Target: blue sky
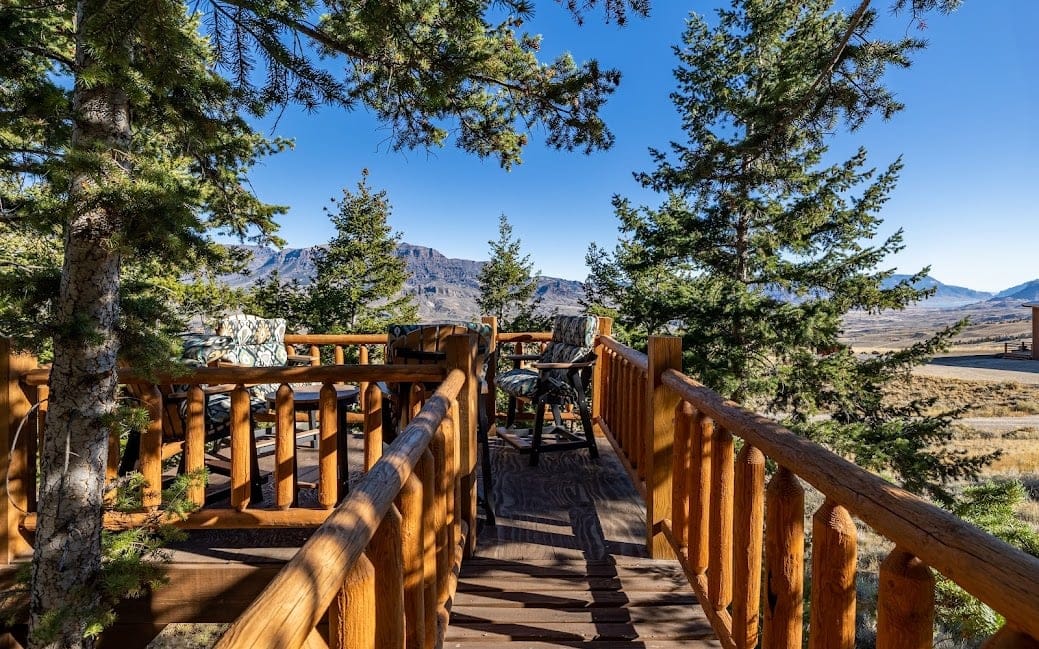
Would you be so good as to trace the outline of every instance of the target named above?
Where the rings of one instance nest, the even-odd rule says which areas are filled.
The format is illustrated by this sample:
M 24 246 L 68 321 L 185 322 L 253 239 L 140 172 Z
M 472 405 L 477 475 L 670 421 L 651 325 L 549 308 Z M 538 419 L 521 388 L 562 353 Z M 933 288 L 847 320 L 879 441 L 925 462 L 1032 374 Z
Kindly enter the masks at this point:
M 543 52 L 547 59 L 566 49 L 578 60 L 592 58 L 623 71 L 622 83 L 603 113 L 617 140 L 612 150 L 586 155 L 549 150 L 542 145 L 544 133 L 534 132 L 522 164 L 506 173 L 492 160 L 480 160 L 455 149 L 392 151 L 389 131 L 365 112 L 327 109 L 310 115 L 291 108 L 276 122 L 261 125 L 268 132 L 296 140 L 295 149 L 267 159 L 250 176 L 261 198 L 292 207 L 281 219 L 281 234 L 292 248 L 326 242 L 333 231 L 321 208 L 344 187 L 354 187 L 366 167 L 374 189 L 386 189 L 394 209 L 390 222 L 410 243 L 431 246 L 454 258 L 486 259 L 489 239 L 496 238 L 498 214 L 506 213 L 525 250 L 543 274 L 581 280 L 585 278 L 584 252 L 592 240 L 612 248 L 618 229 L 609 200 L 616 193 L 655 207 L 660 199 L 636 185 L 631 173 L 651 168 L 647 149 L 684 138 L 671 102 L 673 53 L 690 9 L 706 14 L 711 21 L 716 2 L 656 0 L 649 20 L 632 20 L 626 28 L 603 24 L 600 14 L 590 14 L 583 28 L 576 26 L 556 3 L 542 0 L 527 30 L 544 35 Z M 889 121 L 874 120 L 854 134 L 836 136 L 832 150 L 842 153 L 865 145 L 872 165 L 883 166 L 903 154 L 906 170 L 883 214 L 885 233 L 904 227 L 907 248 L 889 263 L 907 273 L 929 264 L 937 280 L 984 290 L 997 290 L 1038 277 L 1036 204 L 1031 195 L 1039 186 L 1039 46 L 1033 36 L 1039 21 L 1037 0 L 966 0 L 960 10 L 950 16 L 928 15 L 922 31 L 904 15 L 882 17 L 883 34 L 894 37 L 907 32 L 928 39 L 929 47 L 917 55 L 912 70 L 890 74 L 889 85 L 908 107 Z M 890 2 L 877 0 L 884 13 Z

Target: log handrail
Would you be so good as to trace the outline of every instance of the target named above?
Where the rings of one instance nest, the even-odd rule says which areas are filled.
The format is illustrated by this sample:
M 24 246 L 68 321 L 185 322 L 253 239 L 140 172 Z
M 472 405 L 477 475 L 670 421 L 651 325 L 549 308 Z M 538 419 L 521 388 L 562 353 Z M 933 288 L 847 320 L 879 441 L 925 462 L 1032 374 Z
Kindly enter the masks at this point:
M 647 354 L 638 351 L 624 345 L 612 337 L 604 336 L 599 338 L 606 348 L 610 350 L 644 373 L 648 371 L 649 366 L 649 362 Z
M 387 334 L 288 334 L 284 335 L 284 343 L 292 345 L 376 345 L 387 344 Z
M 448 376 L 415 417 L 354 489 L 253 603 L 231 626 L 216 645 L 217 649 L 302 646 L 331 604 L 371 540 L 406 482 L 412 474 L 465 383 L 465 373 L 455 368 Z
M 744 409 L 676 370 L 667 370 L 663 376 L 663 383 L 730 433 L 737 436 L 816 488 L 836 504 L 846 509 L 875 530 L 953 581 L 1034 637 L 1039 637 L 1039 591 L 1034 587 L 1039 581 L 1039 560 L 871 473 L 817 444 L 798 436 L 772 420 Z
M 120 383 L 149 383 L 153 382 L 183 384 L 248 384 L 400 381 L 438 382 L 445 376 L 445 369 L 435 365 L 327 365 L 329 366 L 267 367 L 225 366 L 219 367 L 200 367 L 184 374 L 169 376 L 148 377 L 129 369 L 119 371 Z M 21 380 L 24 385 L 32 387 L 48 385 L 50 368 L 39 368 L 24 373 Z

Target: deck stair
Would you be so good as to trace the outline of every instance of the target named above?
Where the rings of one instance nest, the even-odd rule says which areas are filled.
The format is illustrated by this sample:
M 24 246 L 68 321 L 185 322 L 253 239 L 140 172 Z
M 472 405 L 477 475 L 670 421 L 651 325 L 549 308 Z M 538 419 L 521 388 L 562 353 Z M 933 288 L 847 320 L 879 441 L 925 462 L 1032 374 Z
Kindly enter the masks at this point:
M 579 647 L 606 649 L 625 647 L 656 648 L 688 647 L 720 647 L 677 562 L 623 557 L 610 557 L 599 560 L 544 560 L 510 561 L 475 558 L 464 563 L 444 646 L 471 649 L 498 647 L 504 642 L 514 642 L 526 648 Z

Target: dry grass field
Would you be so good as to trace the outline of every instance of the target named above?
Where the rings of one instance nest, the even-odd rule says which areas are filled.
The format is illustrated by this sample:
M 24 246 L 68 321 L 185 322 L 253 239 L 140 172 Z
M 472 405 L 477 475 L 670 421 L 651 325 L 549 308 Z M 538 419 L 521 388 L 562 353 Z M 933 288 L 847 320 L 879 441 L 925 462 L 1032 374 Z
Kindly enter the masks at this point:
M 1039 385 L 1018 383 L 1011 381 L 999 382 L 953 379 L 921 375 L 913 375 L 906 381 L 893 386 L 892 397 L 900 401 L 912 399 L 937 399 L 927 413 L 931 415 L 964 407 L 963 417 L 979 418 L 986 417 L 1019 417 L 1039 414 Z

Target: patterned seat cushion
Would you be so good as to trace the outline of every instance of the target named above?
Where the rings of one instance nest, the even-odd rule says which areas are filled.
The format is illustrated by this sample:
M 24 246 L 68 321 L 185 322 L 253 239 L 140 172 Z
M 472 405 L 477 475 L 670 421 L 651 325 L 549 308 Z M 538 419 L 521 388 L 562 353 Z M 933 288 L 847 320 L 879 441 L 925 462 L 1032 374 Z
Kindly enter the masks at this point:
M 507 394 L 513 396 L 532 398 L 536 391 L 539 377 L 539 373 L 534 370 L 523 368 L 508 371 L 498 376 L 497 379 L 497 387 Z

